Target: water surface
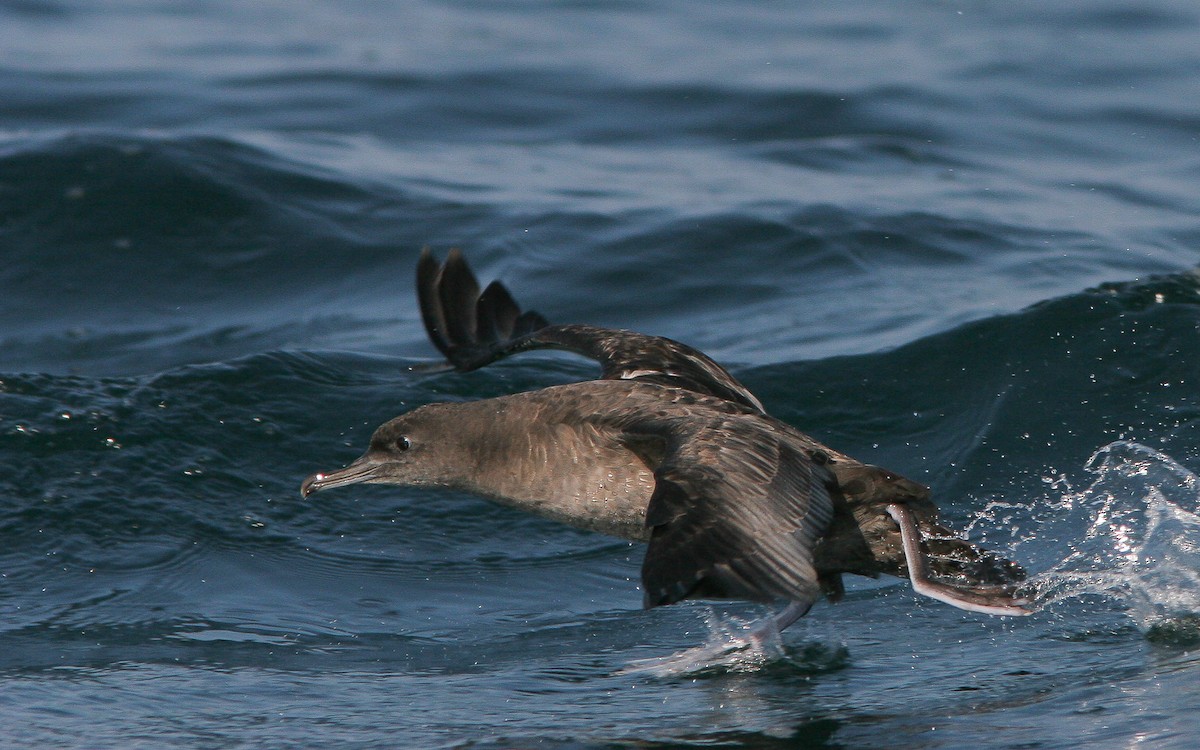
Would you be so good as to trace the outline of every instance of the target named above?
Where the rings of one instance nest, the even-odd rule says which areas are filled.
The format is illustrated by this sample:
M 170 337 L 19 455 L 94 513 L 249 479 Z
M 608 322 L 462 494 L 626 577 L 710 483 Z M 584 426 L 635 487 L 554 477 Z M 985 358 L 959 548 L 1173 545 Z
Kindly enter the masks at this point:
M 0 3 L 0 729 L 5 745 L 49 747 L 862 747 L 1190 747 L 1198 730 L 1200 550 L 1200 304 L 1198 12 L 1191 3 L 864 3 L 851 8 L 790 3 L 486 2 L 84 4 L 33 0 Z M 683 339 L 729 365 L 775 414 L 840 449 L 931 485 L 948 521 L 1028 563 L 1045 608 L 1021 621 L 982 617 L 916 598 L 902 581 L 856 582 L 844 603 L 817 605 L 765 659 L 667 677 L 621 672 L 627 664 L 719 639 L 766 610 L 737 602 L 640 610 L 640 547 L 523 516 L 466 495 L 362 487 L 300 499 L 300 479 L 358 456 L 375 424 L 427 401 L 478 398 L 593 376 L 591 365 L 568 357 L 533 355 L 469 375 L 410 375 L 408 366 L 431 359 L 411 290 L 414 261 L 422 247 L 462 247 L 483 278 L 502 278 L 525 304 L 558 321 L 620 326 Z

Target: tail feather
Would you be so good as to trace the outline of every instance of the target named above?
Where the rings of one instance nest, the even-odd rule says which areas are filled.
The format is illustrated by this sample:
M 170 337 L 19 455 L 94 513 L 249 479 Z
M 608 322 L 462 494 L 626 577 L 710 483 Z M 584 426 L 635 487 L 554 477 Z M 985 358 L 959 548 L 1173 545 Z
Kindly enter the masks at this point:
M 1027 579 L 1027 573 L 1021 565 L 998 554 L 957 537 L 940 525 L 922 529 L 927 556 L 932 573 L 938 577 L 954 579 L 968 585 L 996 585 L 1015 584 Z

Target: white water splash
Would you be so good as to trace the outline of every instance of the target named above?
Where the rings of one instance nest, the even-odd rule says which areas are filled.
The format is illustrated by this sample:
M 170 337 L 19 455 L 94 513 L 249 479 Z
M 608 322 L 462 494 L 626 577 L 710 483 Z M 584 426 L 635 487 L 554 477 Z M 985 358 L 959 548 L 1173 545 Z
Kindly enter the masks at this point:
M 617 674 L 644 674 L 660 678 L 697 674 L 713 670 L 732 672 L 747 672 L 759 670 L 766 664 L 784 657 L 781 635 L 774 616 L 749 621 L 720 615 L 710 610 L 705 613 L 705 623 L 709 630 L 709 635 L 703 644 L 662 657 L 635 660 L 626 665 Z
M 1093 479 L 1085 489 L 1075 492 L 1066 481 L 1055 484 L 1065 490 L 1057 511 L 1077 519 L 1087 519 L 1087 529 L 1067 542 L 1071 553 L 1034 580 L 1043 606 L 1068 597 L 1097 594 L 1122 602 L 1140 629 L 1149 634 L 1161 629 L 1200 633 L 1200 505 L 1200 478 L 1165 454 L 1137 443 L 1121 441 L 1108 444 L 1093 454 L 1086 467 Z

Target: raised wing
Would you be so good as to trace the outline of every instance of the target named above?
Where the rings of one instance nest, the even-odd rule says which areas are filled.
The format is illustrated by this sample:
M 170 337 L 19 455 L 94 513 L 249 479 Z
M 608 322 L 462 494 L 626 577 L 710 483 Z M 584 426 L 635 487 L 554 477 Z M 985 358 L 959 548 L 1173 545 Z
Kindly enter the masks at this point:
M 430 339 L 455 370 L 470 371 L 519 352 L 535 349 L 559 349 L 587 356 L 601 364 L 601 379 L 637 380 L 682 388 L 748 406 L 764 414 L 765 410 L 756 397 L 731 374 L 699 350 L 669 339 L 629 331 L 582 325 L 552 325 L 536 312 L 522 311 L 506 288 L 495 280 L 481 292 L 478 281 L 459 251 L 451 249 L 444 263 L 439 263 L 427 248 L 422 252 L 417 269 L 417 288 L 422 317 Z
M 523 313 L 505 287 L 498 282 L 492 282 L 481 294 L 479 283 L 458 249 L 450 251 L 444 264 L 439 264 L 426 247 L 422 252 L 417 267 L 417 292 L 422 317 L 429 338 L 454 368 L 463 371 L 476 369 L 520 349 L 506 350 L 509 345 L 550 324 L 540 315 L 532 311 Z
M 786 600 L 799 603 L 803 612 L 821 593 L 812 550 L 829 525 L 833 514 L 831 491 L 833 476 L 779 433 L 743 419 L 729 419 L 692 431 L 686 428 L 668 437 L 666 452 L 655 472 L 656 488 L 648 504 L 646 520 L 651 536 L 642 568 L 644 603 L 649 607 L 668 604 L 687 598 L 740 598 L 758 601 Z

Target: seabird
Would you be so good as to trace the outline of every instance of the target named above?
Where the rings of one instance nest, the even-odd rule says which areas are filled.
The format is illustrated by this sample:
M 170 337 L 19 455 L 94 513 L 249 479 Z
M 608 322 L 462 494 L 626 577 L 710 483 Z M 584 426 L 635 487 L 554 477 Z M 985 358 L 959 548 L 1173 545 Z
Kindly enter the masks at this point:
M 453 249 L 442 264 L 426 248 L 417 263 L 417 289 L 422 318 L 431 341 L 448 361 L 427 369 L 470 371 L 522 351 L 547 348 L 583 354 L 601 364 L 600 379 L 470 402 L 428 404 L 390 420 L 375 430 L 366 453 L 342 470 L 310 475 L 301 486 L 302 494 L 359 483 L 448 488 L 477 494 L 506 505 L 605 534 L 648 543 L 640 574 L 645 606 L 653 607 L 692 598 L 733 598 L 787 604 L 774 620 L 780 630 L 804 614 L 822 593 L 835 602 L 843 593 L 842 574 L 907 576 L 917 592 L 963 609 L 996 615 L 1027 615 L 1031 611 L 1015 589 L 1026 573 L 1019 565 L 965 541 L 940 524 L 928 488 L 888 470 L 852 459 L 767 414 L 761 402 L 723 367 L 692 347 L 666 338 L 586 325 L 553 325 L 535 311 L 523 312 L 503 284 L 493 282 L 483 290 L 459 251 Z

